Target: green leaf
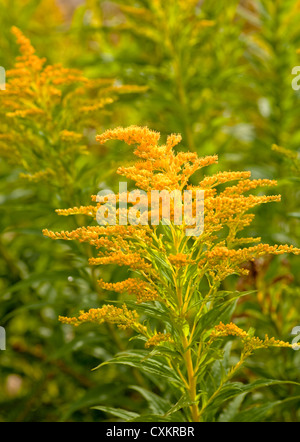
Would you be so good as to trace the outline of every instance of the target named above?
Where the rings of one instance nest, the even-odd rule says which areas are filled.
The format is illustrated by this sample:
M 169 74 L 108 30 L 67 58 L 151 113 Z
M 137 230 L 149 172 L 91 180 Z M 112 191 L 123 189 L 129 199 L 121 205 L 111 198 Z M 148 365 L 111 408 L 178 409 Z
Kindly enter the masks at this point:
M 240 413 L 236 416 L 234 418 L 234 422 L 262 422 L 265 418 L 270 410 L 275 406 L 278 405 L 278 402 L 271 402 L 273 403 L 269 403 L 261 405 L 256 405 L 251 408 Z
M 294 382 L 290 381 L 268 380 L 258 380 L 246 385 L 237 382 L 233 383 L 228 383 L 223 386 L 213 399 L 213 400 L 206 408 L 206 412 L 211 411 L 220 407 L 225 402 L 236 397 L 237 396 L 243 393 L 247 394 L 257 389 L 277 385 L 283 385 L 287 384 L 300 385 L 299 383 Z
M 206 384 L 206 390 L 208 395 L 213 394 L 221 383 L 224 378 L 227 374 L 229 368 L 229 359 L 232 345 L 233 341 L 228 341 L 225 345 L 222 351 L 223 355 L 222 359 L 218 359 L 213 362 L 210 370 L 209 371 L 210 376 Z M 200 366 L 199 375 L 202 369 L 203 373 L 202 367 Z M 217 357 L 217 353 L 213 356 Z M 209 363 L 209 360 L 206 362 Z M 204 365 L 203 362 L 201 365 Z
M 126 365 L 140 369 L 149 374 L 166 379 L 170 382 L 173 382 L 181 386 L 182 381 L 177 377 L 173 370 L 169 368 L 166 364 L 157 358 L 149 357 L 149 352 L 144 350 L 130 350 L 130 351 L 119 353 L 116 357 L 97 366 L 94 370 L 96 370 L 106 365 L 111 364 L 117 364 Z
M 272 408 L 277 407 L 283 405 L 288 402 L 296 401 L 300 401 L 300 396 L 295 396 L 290 398 L 284 399 L 282 401 L 278 401 L 270 402 L 266 404 L 259 405 L 255 405 L 240 413 L 234 418 L 234 422 L 262 422 L 263 420 L 272 409 Z
M 233 314 L 236 308 L 237 303 L 240 298 L 244 296 L 248 296 L 250 294 L 255 293 L 255 291 L 251 291 L 241 292 L 236 291 L 231 293 L 229 292 L 220 292 L 220 296 L 217 298 L 222 298 L 231 294 L 232 298 L 225 302 L 221 302 L 218 304 L 213 306 L 213 308 L 199 318 L 199 321 L 196 330 L 194 334 L 196 338 L 197 337 L 205 332 L 210 330 L 221 322 L 227 323 L 230 321 Z
M 140 415 L 136 413 L 132 412 L 122 409 L 109 407 L 101 406 L 96 406 L 91 408 L 97 410 L 107 413 L 126 421 L 131 421 L 131 420 L 139 417 Z
M 187 422 L 183 419 L 180 419 L 180 420 L 172 415 L 168 416 L 164 416 L 156 415 L 148 414 L 150 415 L 142 415 L 132 420 L 131 422 Z
M 141 387 L 137 386 L 133 386 L 129 388 L 131 388 L 136 391 L 140 393 L 146 400 L 148 403 L 150 409 L 154 414 L 158 415 L 162 415 L 166 414 L 170 407 L 170 403 L 168 401 L 152 392 Z
M 250 407 L 246 410 L 241 412 L 234 417 L 234 422 L 261 422 L 273 408 L 279 406 L 283 405 L 288 402 L 296 401 L 300 401 L 300 396 L 295 396 L 286 399 L 267 403 L 268 404 L 256 405 Z
M 172 415 L 182 409 L 198 403 L 199 402 L 193 401 L 191 401 L 187 393 L 185 393 L 179 400 L 165 415 L 165 416 L 169 416 Z
M 238 412 L 241 405 L 246 395 L 246 393 L 242 393 L 232 400 L 228 405 L 222 412 L 218 419 L 218 422 L 229 422 L 233 420 Z
M 236 299 L 225 302 L 227 303 L 215 307 L 207 313 L 202 316 L 199 321 L 196 330 L 194 334 L 197 337 L 207 331 L 212 329 L 213 327 L 221 322 L 227 323 L 231 318 L 235 310 L 237 303 L 237 299 Z
M 146 317 L 149 317 L 158 320 L 162 321 L 162 323 L 167 324 L 171 327 L 170 317 L 169 312 L 165 309 L 163 307 L 161 303 L 156 302 L 154 307 L 153 304 L 142 303 L 144 304 L 137 304 L 133 302 L 130 301 L 125 303 L 131 308 L 136 310 L 137 312 L 145 314 Z M 124 301 L 111 301 L 113 302 L 120 303 L 124 303 Z

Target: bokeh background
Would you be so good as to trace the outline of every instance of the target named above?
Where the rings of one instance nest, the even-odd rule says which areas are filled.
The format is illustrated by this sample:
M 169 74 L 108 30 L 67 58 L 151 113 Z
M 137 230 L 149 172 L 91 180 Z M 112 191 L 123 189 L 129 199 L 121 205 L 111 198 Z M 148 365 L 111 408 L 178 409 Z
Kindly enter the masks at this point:
M 102 421 L 110 418 L 90 407 L 102 404 L 136 411 L 147 409 L 147 403 L 140 393 L 129 386 L 138 382 L 155 391 L 167 392 L 167 385 L 150 378 L 141 379 L 139 373 L 127 368 L 109 366 L 93 373 L 91 369 L 129 345 L 129 335 L 116 333 L 113 328 L 86 326 L 75 330 L 58 322 L 58 315 L 72 315 L 87 308 L 101 306 L 108 296 L 97 287 L 96 281 L 100 276 L 111 282 L 121 280 L 122 269 L 92 270 L 87 264 L 91 251 L 81 244 L 53 242 L 43 237 L 41 229 L 68 230 L 88 222 L 85 218 L 71 220 L 58 217 L 54 209 L 89 204 L 91 195 L 105 188 L 116 188 L 118 181 L 115 172 L 118 166 L 132 160 L 132 151 L 118 142 L 105 147 L 95 144 L 95 135 L 109 128 L 134 124 L 160 131 L 163 139 L 168 133 L 181 133 L 183 137 L 182 150 L 197 151 L 200 155 L 219 154 L 219 165 L 209 170 L 251 170 L 254 178 L 276 179 L 283 202 L 260 207 L 249 236 L 261 236 L 264 242 L 299 245 L 300 193 L 299 187 L 300 93 L 292 88 L 292 69 L 300 64 L 300 0 L 129 0 L 125 1 L 81 0 L 0 0 L 0 66 L 16 71 L 6 78 L 11 87 L 9 100 L 0 90 L 0 323 L 7 331 L 7 351 L 0 351 L 0 421 Z M 300 325 L 299 258 L 290 256 L 259 260 L 249 265 L 250 277 L 229 279 L 223 289 L 256 290 L 253 295 L 242 298 L 234 318 L 243 328 L 255 327 L 257 336 L 265 333 L 290 342 L 292 328 Z M 17 27 L 31 42 L 39 58 L 46 58 L 48 66 L 60 64 L 65 68 L 79 70 L 84 77 L 95 83 L 85 91 L 76 82 L 61 85 L 61 96 L 52 100 L 54 73 L 46 85 L 41 86 L 38 77 L 23 75 L 19 64 L 20 48 L 11 27 Z M 240 375 L 242 382 L 259 377 L 300 381 L 300 352 L 279 350 L 257 353 Z M 256 400 L 266 403 L 296 395 L 295 388 L 281 386 L 256 392 Z M 266 420 L 300 421 L 299 404 L 296 400 L 291 407 L 282 405 L 266 415 Z M 64 129 L 83 135 L 74 146 L 58 136 Z M 78 112 L 78 97 L 83 97 L 90 108 L 87 116 Z M 18 114 L 19 109 L 41 109 L 45 117 Z M 16 89 L 15 78 L 23 79 Z M 36 175 L 41 171 L 51 171 L 45 175 Z

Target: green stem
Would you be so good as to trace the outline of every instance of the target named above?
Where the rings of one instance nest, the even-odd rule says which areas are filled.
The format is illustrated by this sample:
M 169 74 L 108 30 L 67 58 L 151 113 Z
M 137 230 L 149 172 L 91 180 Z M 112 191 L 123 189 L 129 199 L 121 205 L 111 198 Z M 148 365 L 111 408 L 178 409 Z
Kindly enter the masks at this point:
M 186 337 L 184 335 L 183 340 L 184 354 L 184 358 L 188 376 L 188 386 L 189 386 L 188 390 L 191 402 L 194 403 L 190 407 L 193 422 L 199 422 L 199 412 L 197 403 L 195 403 L 197 398 L 197 378 L 195 375 L 192 358 L 192 354 Z
M 198 414 L 199 414 L 198 406 L 196 402 L 197 396 L 197 375 L 196 377 L 193 364 L 192 353 L 189 343 L 186 336 L 183 331 L 182 337 L 183 357 L 187 373 L 187 382 L 185 385 L 188 391 L 189 396 L 192 403 L 190 407 L 191 414 L 193 422 L 199 422 Z M 178 273 L 177 271 L 174 277 L 174 283 L 175 285 L 178 304 L 178 308 L 181 316 L 184 314 L 183 309 L 184 304 L 183 299 L 181 283 L 178 279 Z M 178 242 L 177 247 L 178 249 Z

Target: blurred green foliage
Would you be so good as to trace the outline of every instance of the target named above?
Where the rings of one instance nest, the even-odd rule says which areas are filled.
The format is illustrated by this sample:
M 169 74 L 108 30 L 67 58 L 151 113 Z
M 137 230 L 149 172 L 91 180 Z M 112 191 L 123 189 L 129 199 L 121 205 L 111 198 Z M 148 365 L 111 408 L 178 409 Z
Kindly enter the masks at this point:
M 72 8 L 67 1 L 57 3 L 53 0 L 0 0 L 0 65 L 11 70 L 20 51 L 10 28 L 17 25 L 30 40 L 40 57 L 46 57 L 50 64 L 61 63 L 66 67 L 80 69 L 88 79 L 112 79 L 118 85 L 136 85 L 149 88 L 139 93 L 124 95 L 105 113 L 95 114 L 93 124 L 88 127 L 92 134 L 120 125 L 146 125 L 163 133 L 182 133 L 184 146 L 201 154 L 219 154 L 221 170 L 251 170 L 254 178 L 278 179 L 278 191 L 283 197 L 282 203 L 261 207 L 257 212 L 255 227 L 250 229 L 249 236 L 261 236 L 266 243 L 289 243 L 299 247 L 300 220 L 299 163 L 300 128 L 298 123 L 300 92 L 292 89 L 292 68 L 300 64 L 300 4 L 298 0 L 128 0 L 125 5 L 120 1 L 86 0 Z M 151 402 L 144 391 L 148 389 L 168 399 L 168 383 L 123 367 L 110 365 L 97 372 L 89 371 L 127 346 L 128 334 L 116 334 L 113 328 L 87 326 L 74 330 L 57 322 L 58 315 L 70 315 L 91 306 L 101 306 L 106 296 L 97 286 L 98 270 L 94 271 L 85 264 L 92 251 L 83 245 L 55 243 L 44 239 L 41 232 L 43 228 L 68 230 L 84 223 L 85 219 L 77 218 L 72 227 L 69 220 L 57 219 L 54 209 L 72 206 L 75 200 L 88 205 L 90 192 L 96 194 L 99 188 L 115 187 L 114 172 L 119 164 L 130 162 L 132 154 L 117 145 L 100 151 L 90 142 L 90 156 L 77 156 L 74 165 L 74 194 L 67 198 L 64 186 L 53 188 L 53 183 L 35 183 L 19 178 L 24 169 L 19 165 L 12 165 L 6 156 L 0 159 L 0 323 L 7 330 L 7 350 L 0 353 L 0 421 L 97 421 L 111 418 L 105 411 L 91 410 L 92 406 L 100 404 L 144 413 Z M 255 262 L 248 277 L 230 280 L 223 289 L 256 290 L 239 304 L 234 319 L 242 328 L 253 327 L 262 335 L 266 333 L 290 342 L 293 327 L 300 325 L 299 258 L 290 256 Z M 238 379 L 245 382 L 261 378 L 299 381 L 300 352 L 278 350 L 256 355 Z M 299 421 L 299 387 L 270 386 L 255 393 L 255 398 L 262 406 L 262 413 L 257 415 L 257 420 L 284 421 Z M 235 414 L 251 406 L 254 393 L 229 404 L 219 416 L 219 420 L 234 419 Z M 18 127 L 19 140 L 34 164 L 37 159 L 29 127 L 21 120 Z M 120 270 L 112 267 L 105 270 L 105 280 L 113 282 L 120 280 Z M 3 116 L 2 90 L 0 93 L 0 134 L 10 129 Z M 63 103 L 52 113 L 58 121 L 65 108 Z M 287 398 L 293 400 L 274 407 L 268 405 Z M 33 133 L 41 144 L 44 135 L 37 131 Z M 72 127 L 72 109 L 68 109 L 68 124 Z M 7 145 L 14 151 L 15 146 L 13 138 Z

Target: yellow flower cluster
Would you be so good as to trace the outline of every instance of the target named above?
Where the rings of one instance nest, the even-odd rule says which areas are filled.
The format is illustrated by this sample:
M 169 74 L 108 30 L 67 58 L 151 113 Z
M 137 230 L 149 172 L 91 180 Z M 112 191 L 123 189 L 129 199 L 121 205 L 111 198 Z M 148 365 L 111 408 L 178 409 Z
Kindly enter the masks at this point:
M 261 256 L 270 255 L 279 255 L 287 253 L 292 253 L 296 255 L 300 255 L 300 249 L 293 247 L 295 246 L 281 245 L 271 246 L 267 244 L 259 244 L 253 247 L 238 249 L 238 250 L 226 248 L 225 246 L 221 247 L 216 246 L 212 250 L 207 252 L 205 258 L 198 263 L 199 267 L 207 266 L 207 267 L 216 271 L 223 271 L 225 270 L 230 273 L 238 273 L 245 274 L 248 272 L 240 266 L 247 261 L 253 261 Z M 252 241 L 256 239 L 253 238 L 247 239 Z
M 48 180 L 54 177 L 55 175 L 54 171 L 52 169 L 46 168 L 48 169 L 32 174 L 28 174 L 20 173 L 20 178 L 24 178 L 28 180 L 30 182 L 38 182 L 44 180 Z
M 197 153 L 189 153 L 181 152 L 176 155 L 172 148 L 181 141 L 181 135 L 173 135 L 169 136 L 165 145 L 159 145 L 160 134 L 147 128 L 143 128 L 135 126 L 127 128 L 118 128 L 113 130 L 109 130 L 97 137 L 97 141 L 102 144 L 110 140 L 120 140 L 130 145 L 137 144 L 134 154 L 143 160 L 130 167 L 122 167 L 118 169 L 118 173 L 127 177 L 135 181 L 137 187 L 146 191 L 153 190 L 182 190 L 187 184 L 189 179 L 197 170 L 215 163 L 219 160 L 217 156 L 210 156 L 203 158 L 198 158 Z
M 68 240 L 79 240 L 84 242 L 88 242 L 92 241 L 93 244 L 97 244 L 97 241 L 103 236 L 109 237 L 109 236 L 118 238 L 118 240 L 129 238 L 135 236 L 146 241 L 146 228 L 142 229 L 138 229 L 134 226 L 123 226 L 117 225 L 115 226 L 108 226 L 104 227 L 100 226 L 91 226 L 79 228 L 71 232 L 67 231 L 57 232 L 52 232 L 47 229 L 43 229 L 43 234 L 48 237 L 55 240 L 61 239 Z
M 253 352 L 258 349 L 273 347 L 294 348 L 290 343 L 274 339 L 276 338 L 269 338 L 268 335 L 265 335 L 265 339 L 260 339 L 256 337 L 250 335 L 245 331 L 240 328 L 234 323 L 226 324 L 225 326 L 222 322 L 214 328 L 211 334 L 211 342 L 220 337 L 233 336 L 238 337 L 242 340 L 244 348 L 244 354 L 249 355 Z
M 160 344 L 165 342 L 174 343 L 170 333 L 163 333 L 159 332 L 153 336 L 146 342 L 145 347 L 148 348 L 152 347 L 153 346 L 159 346 Z
M 188 265 L 195 262 L 191 259 L 190 259 L 188 255 L 180 253 L 176 255 L 169 255 L 169 257 L 168 258 L 171 264 L 178 268 L 187 266 Z
M 272 147 L 272 150 L 279 153 L 283 154 L 284 156 L 293 160 L 299 160 L 299 157 L 298 152 L 293 151 L 289 149 L 283 148 L 285 147 L 279 146 L 274 144 Z
M 201 271 L 207 270 L 210 276 L 216 281 L 220 282 L 232 274 L 248 275 L 250 271 L 241 265 L 246 262 L 255 260 L 260 257 L 268 255 L 279 255 L 287 253 L 292 253 L 296 255 L 300 255 L 300 249 L 290 246 L 285 245 L 277 246 L 279 245 L 272 246 L 265 244 L 259 244 L 256 246 L 236 250 L 223 246 L 216 246 L 210 251 L 204 253 L 205 256 L 199 261 L 198 266 Z M 260 238 L 241 238 L 231 240 L 232 247 L 242 243 L 245 244 L 249 242 L 256 242 L 260 241 Z
M 135 295 L 138 304 L 139 303 L 153 301 L 158 299 L 158 295 L 157 291 L 152 288 L 147 282 L 136 278 L 129 278 L 126 280 L 121 282 L 115 283 L 107 283 L 102 280 L 98 281 L 101 288 L 106 289 L 104 290 L 114 291 L 118 293 L 122 293 L 126 292 L 130 295 Z
M 87 312 L 80 312 L 79 318 L 73 317 L 74 318 L 60 317 L 59 319 L 62 323 L 77 326 L 81 325 L 81 324 L 90 322 L 92 323 L 101 324 L 105 322 L 115 324 L 117 324 L 119 328 L 125 329 L 129 328 L 133 328 L 138 325 L 139 327 L 138 320 L 139 317 L 136 311 L 129 311 L 126 305 L 121 308 L 116 307 L 111 305 L 106 305 L 101 308 L 97 309 L 91 309 Z
M 81 214 L 93 217 L 96 217 L 97 212 L 98 208 L 97 206 L 82 206 L 80 207 L 76 207 L 68 209 L 57 209 L 56 212 L 57 214 L 62 216 L 77 215 Z
M 136 252 L 134 253 L 125 253 L 121 251 L 118 252 L 113 252 L 107 255 L 100 257 L 96 258 L 92 258 L 88 261 L 92 265 L 103 265 L 114 264 L 120 266 L 127 266 L 134 270 L 138 269 L 145 270 L 152 266 L 143 259 L 141 254 Z
M 0 126 L 0 155 L 5 156 L 10 163 L 20 166 L 26 173 L 21 176 L 32 181 L 46 180 L 62 187 L 66 187 L 72 183 L 68 182 L 67 174 L 68 168 L 66 164 L 71 162 L 75 155 L 87 153 L 89 141 L 83 135 L 86 128 L 91 129 L 102 116 L 103 109 L 116 101 L 120 94 L 142 92 L 146 88 L 134 86 L 116 86 L 114 79 L 92 80 L 85 78 L 80 70 L 65 68 L 61 64 L 47 65 L 45 58 L 40 58 L 28 38 L 17 28 L 13 26 L 12 31 L 20 48 L 21 55 L 17 58 L 14 68 L 7 72 L 7 79 L 6 90 L 1 93 Z M 8 133 L 13 137 L 13 143 L 8 150 L 6 137 Z
M 210 189 L 220 184 L 223 184 L 231 181 L 242 180 L 243 180 L 250 177 L 251 176 L 251 172 L 220 172 L 212 176 L 205 177 L 199 184 L 199 188 L 200 188 L 204 190 L 206 189 Z
M 256 189 L 258 187 L 272 187 L 277 185 L 277 181 L 273 180 L 263 179 L 259 179 L 255 180 L 245 179 L 247 180 L 239 181 L 238 185 L 227 188 L 222 194 L 224 195 L 222 196 L 227 196 L 232 197 L 241 195 L 250 190 Z
M 82 134 L 71 131 L 64 130 L 60 132 L 60 137 L 62 141 L 70 142 L 70 143 L 82 141 L 83 136 Z

